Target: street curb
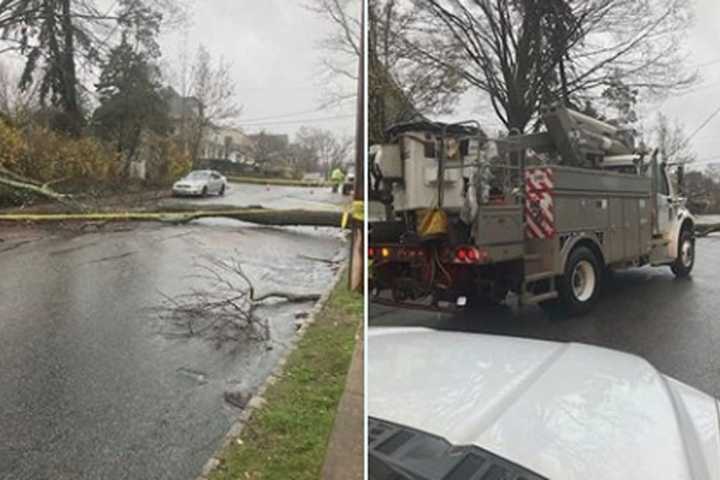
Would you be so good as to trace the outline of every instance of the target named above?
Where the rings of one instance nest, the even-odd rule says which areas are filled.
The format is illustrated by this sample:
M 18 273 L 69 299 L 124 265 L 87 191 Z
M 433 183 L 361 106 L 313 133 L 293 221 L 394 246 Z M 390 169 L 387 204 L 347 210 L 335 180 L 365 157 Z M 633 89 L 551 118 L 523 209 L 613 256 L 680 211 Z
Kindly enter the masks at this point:
M 317 316 L 322 310 L 338 284 L 342 279 L 347 268 L 347 262 L 344 262 L 344 266 L 340 267 L 331 282 L 330 288 L 325 292 L 311 309 L 307 318 L 303 319 L 297 332 L 290 344 L 279 360 L 272 372 L 255 393 L 251 397 L 247 405 L 233 423 L 225 435 L 221 446 L 204 465 L 200 475 L 195 480 L 207 480 L 210 475 L 221 463 L 220 459 L 223 452 L 233 441 L 242 434 L 245 426 L 251 418 L 255 410 L 262 408 L 266 402 L 264 395 L 268 388 L 275 383 L 284 372 L 289 357 L 296 349 L 299 342 L 304 336 L 309 326 L 315 322 Z

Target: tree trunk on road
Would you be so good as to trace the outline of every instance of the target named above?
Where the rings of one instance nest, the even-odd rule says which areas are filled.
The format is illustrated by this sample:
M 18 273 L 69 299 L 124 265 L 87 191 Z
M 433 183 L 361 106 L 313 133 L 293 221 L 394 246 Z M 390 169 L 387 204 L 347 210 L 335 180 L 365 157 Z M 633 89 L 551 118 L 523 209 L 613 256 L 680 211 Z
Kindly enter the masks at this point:
M 196 211 L 134 212 L 95 213 L 25 214 L 0 214 L 0 222 L 70 222 L 74 221 L 83 222 L 133 222 L 153 221 L 180 224 L 203 218 L 228 218 L 256 224 L 272 226 L 291 226 L 340 227 L 343 213 L 338 211 L 319 211 L 295 209 L 281 210 L 258 208 L 236 208 L 230 209 L 220 209 L 206 208 Z

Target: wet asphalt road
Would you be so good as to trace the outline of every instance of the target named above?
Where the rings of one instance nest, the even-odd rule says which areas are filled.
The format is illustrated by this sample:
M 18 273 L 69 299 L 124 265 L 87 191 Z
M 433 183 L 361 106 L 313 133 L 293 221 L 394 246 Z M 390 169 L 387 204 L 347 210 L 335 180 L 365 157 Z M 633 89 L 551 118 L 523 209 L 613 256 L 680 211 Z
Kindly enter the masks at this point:
M 402 310 L 372 304 L 369 311 L 370 326 L 416 326 L 564 341 L 580 342 L 607 347 L 640 355 L 650 361 L 659 370 L 701 390 L 720 398 L 720 234 L 698 240 L 696 265 L 691 280 L 676 280 L 668 268 L 642 268 L 615 273 L 607 284 L 601 300 L 594 311 L 581 318 L 550 318 L 536 306 L 519 308 L 503 306 L 479 312 L 464 311 L 454 315 Z
M 200 282 L 193 276 L 201 256 L 238 257 L 260 293 L 269 287 L 296 292 L 322 292 L 335 274 L 330 265 L 301 256 L 331 259 L 345 251 L 337 230 L 305 228 L 270 229 L 227 220 L 205 220 L 181 227 L 146 224 L 82 235 L 66 231 L 30 237 L 32 241 L 14 239 L 0 244 L 0 480 L 56 479 L 194 479 L 221 441 L 237 411 L 223 402 L 223 392 L 228 388 L 254 389 L 269 374 L 295 330 L 295 313 L 312 305 L 270 306 L 258 312 L 271 318 L 274 349 L 249 342 L 220 348 L 204 340 L 172 337 L 159 333 L 163 326 L 148 308 L 160 305 L 162 296 L 185 293 Z M 341 198 L 326 191 L 238 185 L 224 198 L 182 201 L 202 203 L 262 204 L 267 207 L 329 208 Z

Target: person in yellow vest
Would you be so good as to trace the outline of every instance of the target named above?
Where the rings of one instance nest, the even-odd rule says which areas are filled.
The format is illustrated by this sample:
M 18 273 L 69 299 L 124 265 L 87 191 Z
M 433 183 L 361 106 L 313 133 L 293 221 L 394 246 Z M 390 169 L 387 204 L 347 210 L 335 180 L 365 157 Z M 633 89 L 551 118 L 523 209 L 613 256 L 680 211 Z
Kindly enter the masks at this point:
M 330 180 L 332 184 L 333 193 L 337 193 L 341 187 L 344 182 L 345 176 L 344 172 L 338 167 L 332 171 Z

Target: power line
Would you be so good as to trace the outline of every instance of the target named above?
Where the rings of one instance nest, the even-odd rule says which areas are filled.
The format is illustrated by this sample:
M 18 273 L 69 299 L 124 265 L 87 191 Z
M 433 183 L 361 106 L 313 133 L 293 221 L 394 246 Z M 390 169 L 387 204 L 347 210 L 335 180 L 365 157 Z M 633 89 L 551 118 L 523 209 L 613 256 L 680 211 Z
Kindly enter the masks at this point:
M 291 113 L 274 115 L 261 117 L 257 117 L 243 120 L 244 123 L 251 122 L 271 120 L 286 118 L 301 115 L 305 115 L 313 113 L 317 113 L 330 110 L 334 107 L 331 106 L 325 106 L 327 107 L 322 107 L 312 110 L 300 111 Z M 353 99 L 347 99 L 340 102 L 343 103 L 349 100 L 355 100 Z
M 278 125 L 302 124 L 309 123 L 314 123 L 327 121 L 332 120 L 351 118 L 355 118 L 355 114 L 349 114 L 347 115 L 342 115 L 326 117 L 322 118 L 302 119 L 285 121 L 273 122 L 261 122 L 249 123 L 241 122 L 236 125 L 243 127 L 265 126 Z
M 706 165 L 720 163 L 720 156 L 715 156 L 717 157 L 711 157 L 698 160 L 696 160 L 689 162 L 689 164 L 694 165 Z
M 720 63 L 720 59 L 717 59 L 710 61 L 700 64 L 698 64 L 690 68 L 702 68 L 708 66 L 714 65 Z
M 714 111 L 687 139 L 689 141 L 693 139 L 698 133 L 708 125 L 713 118 L 719 114 L 720 114 L 720 107 Z

